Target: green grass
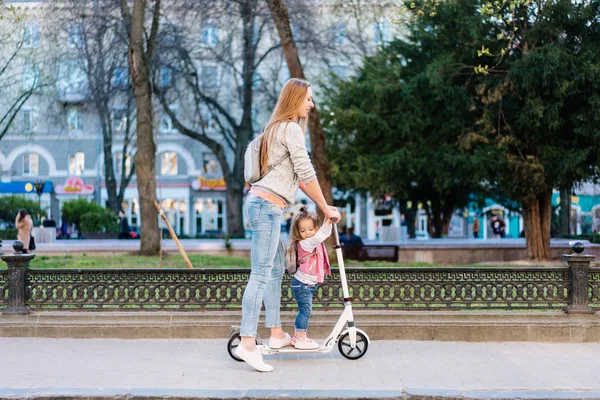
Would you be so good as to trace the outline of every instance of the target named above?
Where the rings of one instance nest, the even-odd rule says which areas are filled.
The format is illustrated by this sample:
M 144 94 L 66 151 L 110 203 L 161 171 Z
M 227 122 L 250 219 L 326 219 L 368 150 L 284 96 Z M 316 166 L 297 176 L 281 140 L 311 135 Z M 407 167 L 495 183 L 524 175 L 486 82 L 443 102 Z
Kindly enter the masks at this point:
M 125 269 L 178 268 L 187 268 L 185 261 L 179 254 L 171 254 L 163 256 L 162 260 L 158 257 L 150 257 L 131 255 L 64 255 L 58 256 L 38 255 L 30 262 L 30 268 L 37 269 L 56 269 L 60 268 L 77 269 L 110 269 L 121 268 Z M 189 256 L 193 266 L 197 268 L 250 268 L 250 259 L 246 257 L 218 256 L 193 254 Z M 452 265 L 454 266 L 431 264 L 422 262 L 404 263 L 397 263 L 378 261 L 359 262 L 351 260 L 346 260 L 345 265 L 349 268 L 359 267 L 380 268 L 410 268 L 453 267 L 486 268 L 492 265 Z M 0 261 L 0 269 L 6 269 L 6 264 Z M 336 268 L 337 264 L 334 258 L 331 265 Z M 503 266 L 501 262 L 493 266 Z
M 30 268 L 35 269 L 42 269 L 65 268 L 79 269 L 124 268 L 150 269 L 153 268 L 188 268 L 183 258 L 178 255 L 169 255 L 163 258 L 128 255 L 83 255 L 75 256 L 68 255 L 62 256 L 38 256 L 33 259 L 30 264 Z M 246 258 L 225 256 L 195 255 L 190 255 L 189 258 L 195 268 L 250 268 L 250 260 Z

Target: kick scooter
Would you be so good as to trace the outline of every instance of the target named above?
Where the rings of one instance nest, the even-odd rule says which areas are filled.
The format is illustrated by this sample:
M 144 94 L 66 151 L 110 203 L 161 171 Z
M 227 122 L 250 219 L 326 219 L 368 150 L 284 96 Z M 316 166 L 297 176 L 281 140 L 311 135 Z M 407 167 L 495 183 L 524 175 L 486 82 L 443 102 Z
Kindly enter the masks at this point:
M 342 252 L 336 224 L 334 223 L 332 228 L 334 233 L 336 254 L 343 293 L 344 309 L 341 315 L 330 334 L 319 348 L 312 350 L 305 350 L 297 349 L 292 346 L 288 346 L 277 349 L 273 349 L 268 346 L 268 341 L 262 342 L 261 336 L 257 336 L 256 341 L 257 346 L 261 349 L 263 355 L 302 353 L 328 353 L 332 351 L 336 343 L 341 355 L 350 360 L 355 360 L 360 358 L 366 354 L 370 341 L 368 335 L 363 331 L 356 328 L 352 310 L 352 299 L 349 294 Z M 241 341 L 239 329 L 239 326 L 232 326 L 227 345 L 227 349 L 230 356 L 237 361 L 244 361 L 235 355 L 235 350 Z

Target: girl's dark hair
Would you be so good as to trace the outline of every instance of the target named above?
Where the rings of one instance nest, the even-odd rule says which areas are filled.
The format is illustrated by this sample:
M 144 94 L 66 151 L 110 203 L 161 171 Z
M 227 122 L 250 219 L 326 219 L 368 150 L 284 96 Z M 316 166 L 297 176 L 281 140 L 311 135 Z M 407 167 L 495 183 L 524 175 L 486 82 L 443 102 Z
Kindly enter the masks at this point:
M 292 221 L 289 236 L 289 252 L 296 251 L 297 242 L 302 240 L 299 231 L 299 222 L 305 219 L 311 219 L 313 222 L 315 227 L 318 228 L 321 226 L 321 223 L 318 216 L 316 212 L 308 211 L 307 206 L 302 206 L 299 211 L 294 217 Z
M 27 215 L 28 215 L 27 211 L 24 209 L 20 209 L 18 212 L 18 220 L 21 221 Z

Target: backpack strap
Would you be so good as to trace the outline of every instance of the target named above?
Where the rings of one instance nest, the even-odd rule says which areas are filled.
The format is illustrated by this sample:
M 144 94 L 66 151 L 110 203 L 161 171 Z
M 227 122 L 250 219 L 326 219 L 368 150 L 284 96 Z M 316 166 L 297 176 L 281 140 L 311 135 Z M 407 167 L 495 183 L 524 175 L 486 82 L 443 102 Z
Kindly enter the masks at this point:
M 297 263 L 298 265 L 302 263 L 303 263 L 309 259 L 313 256 L 317 254 L 317 249 L 314 250 L 314 251 L 306 255 L 297 261 Z
M 289 149 L 286 155 L 285 153 L 277 162 L 273 164 L 269 167 L 268 168 L 266 172 L 260 179 L 264 178 L 267 174 L 271 172 L 274 168 L 280 164 L 286 159 L 289 154 Z M 284 146 L 286 146 L 287 130 L 287 126 L 288 122 L 284 128 Z

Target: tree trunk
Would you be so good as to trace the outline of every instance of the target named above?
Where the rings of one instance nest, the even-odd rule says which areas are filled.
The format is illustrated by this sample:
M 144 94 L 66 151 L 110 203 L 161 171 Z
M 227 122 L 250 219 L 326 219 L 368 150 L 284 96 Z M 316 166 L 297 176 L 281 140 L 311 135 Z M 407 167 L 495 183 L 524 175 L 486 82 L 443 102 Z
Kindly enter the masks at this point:
M 308 124 L 311 144 L 311 158 L 317 174 L 317 178 L 326 201 L 329 204 L 333 204 L 331 174 L 331 170 L 326 156 L 325 137 L 321 123 L 317 107 L 315 106 L 310 113 Z M 297 48 L 292 34 L 287 7 L 281 0 L 267 0 L 272 17 L 276 26 L 281 43 L 284 56 L 290 72 L 290 76 L 298 78 L 305 79 L 303 68 L 300 61 Z
M 243 224 L 243 191 L 233 187 L 228 184 L 226 194 L 228 208 L 227 213 L 227 231 L 229 236 L 234 237 L 245 237 L 245 230 Z
M 559 235 L 562 237 L 567 237 L 570 233 L 570 219 L 571 197 L 571 190 L 570 186 L 565 188 L 561 188 L 560 193 L 560 205 L 559 214 L 560 218 L 559 231 Z
M 108 206 L 116 215 L 121 207 L 121 203 L 118 201 L 116 180 L 113 167 L 112 142 L 112 131 L 109 126 L 110 118 L 101 111 L 101 116 L 103 143 L 104 173 L 104 178 L 108 201 Z M 101 106 L 96 106 L 99 111 Z
M 134 157 L 134 163 L 136 171 L 140 207 L 141 231 L 140 255 L 158 255 L 160 251 L 160 240 L 157 213 L 154 203 L 156 199 L 155 160 L 156 146 L 153 139 L 153 125 L 150 78 L 149 73 L 148 61 L 144 52 L 144 19 L 146 0 L 135 0 L 131 17 L 129 55 L 129 63 L 137 109 L 137 151 Z
M 527 251 L 529 259 L 536 260 L 546 260 L 550 259 L 550 236 L 551 202 L 551 191 L 538 196 L 535 198 L 522 204 L 524 223 Z

